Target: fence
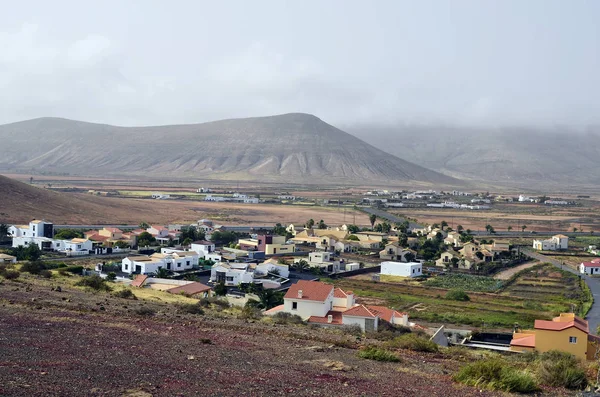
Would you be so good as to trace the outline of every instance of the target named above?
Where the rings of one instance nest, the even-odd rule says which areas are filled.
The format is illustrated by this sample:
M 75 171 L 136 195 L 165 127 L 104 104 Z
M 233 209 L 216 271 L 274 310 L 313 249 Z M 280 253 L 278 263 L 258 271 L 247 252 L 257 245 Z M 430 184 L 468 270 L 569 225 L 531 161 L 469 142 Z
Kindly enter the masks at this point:
M 356 275 L 372 273 L 378 273 L 382 270 L 380 265 L 377 266 L 369 267 L 348 271 L 335 273 L 330 276 L 332 279 L 348 277 Z

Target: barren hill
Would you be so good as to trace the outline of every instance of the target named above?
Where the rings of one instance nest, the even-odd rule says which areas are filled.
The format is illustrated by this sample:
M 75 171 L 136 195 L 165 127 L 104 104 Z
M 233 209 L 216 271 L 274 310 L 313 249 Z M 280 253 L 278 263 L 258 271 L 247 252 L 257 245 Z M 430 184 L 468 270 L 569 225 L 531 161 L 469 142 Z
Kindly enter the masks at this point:
M 462 179 L 526 187 L 538 189 L 548 186 L 558 187 L 596 185 L 600 183 L 600 169 L 596 166 L 600 151 L 600 129 L 591 127 L 584 131 L 576 131 L 568 127 L 542 128 L 508 128 L 486 129 L 464 128 L 445 126 L 426 126 L 404 125 L 393 127 L 355 127 L 348 130 L 357 136 L 369 139 L 374 145 L 391 153 L 439 172 Z
M 377 181 L 417 181 L 458 185 L 459 181 L 389 154 L 308 114 L 286 114 L 277 116 L 226 120 L 200 124 L 145 127 L 120 127 L 54 118 L 43 118 L 4 125 L 0 126 L 0 141 L 5 143 L 0 164 L 0 170 L 19 172 L 45 171 L 92 175 L 136 175 L 170 177 L 190 177 L 310 182 L 317 183 L 347 182 L 361 183 Z

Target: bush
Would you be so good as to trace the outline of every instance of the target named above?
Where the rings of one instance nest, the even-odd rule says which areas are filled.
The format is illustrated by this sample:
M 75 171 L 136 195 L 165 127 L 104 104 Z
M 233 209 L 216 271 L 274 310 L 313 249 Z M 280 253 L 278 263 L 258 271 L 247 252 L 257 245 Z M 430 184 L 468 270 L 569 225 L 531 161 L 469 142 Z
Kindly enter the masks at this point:
M 153 309 L 149 307 L 145 306 L 142 306 L 138 308 L 133 311 L 138 315 L 145 316 L 152 316 L 156 314 L 156 311 Z
M 115 272 L 109 272 L 106 279 L 109 281 L 115 281 L 117 276 Z
M 204 311 L 201 306 L 197 303 L 196 304 L 190 303 L 192 304 L 183 304 L 179 305 L 178 310 L 183 313 L 198 315 L 203 315 Z
M 576 357 L 568 353 L 557 351 L 549 351 L 541 355 L 539 361 L 537 368 L 537 376 L 541 383 L 551 386 L 558 387 L 564 387 L 570 389 L 575 389 L 580 390 L 587 386 L 587 380 L 585 372 L 581 367 L 579 362 Z
M 0 271 L 0 275 L 9 280 L 13 280 L 18 278 L 20 275 L 20 273 L 18 271 L 14 270 L 5 270 L 1 272 Z
M 399 325 L 394 325 L 384 320 L 380 319 L 377 331 L 373 332 L 368 332 L 366 337 L 373 339 L 384 341 L 393 339 L 396 337 L 412 332 L 411 328 L 405 326 Z
M 124 289 L 114 293 L 114 296 L 120 298 L 126 299 L 130 299 L 137 300 L 137 298 L 130 289 Z
M 39 272 L 39 275 L 44 278 L 48 278 L 48 279 L 52 277 L 52 274 L 50 270 L 44 269 Z
M 84 267 L 83 266 L 79 266 L 76 265 L 72 266 L 68 266 L 64 268 L 60 268 L 59 271 L 68 272 L 74 274 L 81 275 L 83 272 Z
M 488 359 L 474 362 L 461 368 L 459 372 L 453 376 L 454 380 L 471 386 L 482 387 L 486 387 L 493 390 L 500 390 L 508 392 L 530 393 L 539 390 L 534 378 L 528 373 L 518 370 L 508 363 L 499 359 Z
M 219 283 L 214 287 L 214 291 L 217 296 L 225 296 L 227 293 L 227 287 L 222 283 L 223 282 Z
M 422 352 L 439 352 L 439 346 L 425 337 L 419 336 L 415 334 L 409 333 L 395 338 L 391 341 L 385 343 L 386 348 L 391 349 L 405 349 Z
M 106 283 L 107 282 L 98 275 L 93 275 L 84 277 L 74 285 L 87 287 L 97 291 L 110 291 L 113 289 Z
M 263 315 L 261 309 L 253 305 L 249 305 L 247 304 L 251 302 L 247 302 L 245 306 L 244 306 L 240 315 L 239 314 L 239 318 L 246 319 L 260 319 Z
M 470 298 L 463 290 L 459 289 L 452 289 L 447 292 L 447 293 L 445 298 L 449 300 L 462 301 L 470 301 Z
M 230 306 L 229 302 L 227 300 L 215 297 L 206 297 L 208 298 L 203 298 L 197 303 L 202 307 L 213 307 L 219 310 L 223 310 L 229 308 Z
M 362 329 L 359 325 L 355 324 L 353 325 L 343 325 L 339 328 L 343 333 L 351 335 L 357 337 L 361 337 L 363 333 Z
M 43 262 L 41 261 L 28 261 L 30 262 L 25 262 L 21 267 L 21 272 L 28 272 L 31 274 L 40 274 L 40 272 L 46 268 Z
M 303 322 L 302 318 L 300 316 L 288 313 L 289 312 L 279 312 L 272 316 L 273 320 L 276 324 L 302 324 Z
M 390 352 L 373 346 L 370 346 L 358 352 L 358 356 L 361 358 L 372 360 L 388 362 L 397 362 L 401 360 L 394 354 Z

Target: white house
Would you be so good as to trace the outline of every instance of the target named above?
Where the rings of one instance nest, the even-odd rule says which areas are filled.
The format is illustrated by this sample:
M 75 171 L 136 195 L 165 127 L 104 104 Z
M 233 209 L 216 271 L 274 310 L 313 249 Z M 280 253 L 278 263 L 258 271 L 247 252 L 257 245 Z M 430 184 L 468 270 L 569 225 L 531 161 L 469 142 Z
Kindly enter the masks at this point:
M 596 258 L 589 262 L 583 262 L 579 265 L 579 269 L 581 274 L 596 275 L 600 275 L 600 258 Z
M 422 276 L 422 263 L 410 262 L 407 263 L 401 262 L 386 261 L 381 263 L 381 268 L 380 275 L 387 275 L 405 277 L 415 277 Z
M 198 253 L 200 257 L 204 258 L 209 254 L 214 252 L 215 250 L 215 245 L 214 243 L 209 241 L 202 240 L 200 241 L 196 241 L 192 242 L 190 249 L 195 252 Z
M 328 272 L 338 272 L 340 267 L 339 261 L 334 260 L 330 252 L 310 252 L 308 258 L 308 264 L 312 267 L 318 267 Z
M 256 266 L 255 271 L 255 275 L 260 274 L 265 275 L 269 273 L 278 273 L 282 277 L 289 278 L 289 266 L 285 264 L 281 264 L 273 259 L 269 259 Z
M 168 253 L 156 253 L 149 256 L 145 256 L 127 257 L 122 260 L 122 271 L 126 273 L 152 274 L 163 268 L 167 270 L 176 272 L 193 269 L 198 263 L 198 253 L 191 251 L 175 251 Z
M 545 250 L 549 251 L 560 250 L 568 250 L 568 237 L 564 235 L 554 235 L 551 239 L 543 240 L 533 240 L 533 248 L 537 250 Z
M 284 304 L 283 311 L 297 315 L 306 320 L 312 317 L 317 317 L 326 318 L 329 311 L 333 310 L 334 293 L 334 289 L 333 285 L 315 281 L 300 280 L 295 284 L 291 286 L 284 297 Z
M 73 252 L 81 252 L 83 251 L 88 252 L 93 249 L 93 244 L 91 240 L 79 238 L 75 238 L 71 240 L 63 240 L 64 246 L 62 251 Z
M 236 286 L 242 283 L 252 283 L 254 279 L 254 273 L 252 269 L 250 269 L 248 264 L 244 263 L 217 263 L 211 267 L 211 271 L 210 282 L 223 283 L 227 286 Z

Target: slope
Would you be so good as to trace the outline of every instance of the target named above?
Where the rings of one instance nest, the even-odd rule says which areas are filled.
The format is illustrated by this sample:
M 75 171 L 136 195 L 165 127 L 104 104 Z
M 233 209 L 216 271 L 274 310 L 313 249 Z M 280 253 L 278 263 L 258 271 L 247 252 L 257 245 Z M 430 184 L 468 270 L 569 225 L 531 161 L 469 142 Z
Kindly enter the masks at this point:
M 205 178 L 271 180 L 330 183 L 334 182 L 415 181 L 449 184 L 459 184 L 454 179 L 388 154 L 326 123 L 312 115 L 295 113 L 276 116 L 225 120 L 201 124 L 145 127 L 119 127 L 53 118 L 43 118 L 0 126 L 0 140 L 6 143 L 0 169 L 21 172 L 34 172 L 38 171 L 93 175 L 149 175 L 163 177 L 201 177 Z

